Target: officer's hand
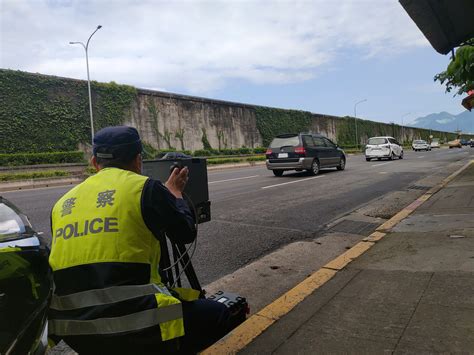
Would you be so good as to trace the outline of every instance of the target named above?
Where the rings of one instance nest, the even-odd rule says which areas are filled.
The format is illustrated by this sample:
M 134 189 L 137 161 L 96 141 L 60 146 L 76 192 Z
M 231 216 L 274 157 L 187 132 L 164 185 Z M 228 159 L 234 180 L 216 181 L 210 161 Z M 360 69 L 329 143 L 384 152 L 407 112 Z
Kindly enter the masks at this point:
M 175 168 L 170 175 L 169 179 L 165 183 L 165 185 L 172 194 L 177 198 L 182 198 L 182 192 L 184 189 L 188 179 L 188 169 L 189 168 L 185 167 L 181 169 Z

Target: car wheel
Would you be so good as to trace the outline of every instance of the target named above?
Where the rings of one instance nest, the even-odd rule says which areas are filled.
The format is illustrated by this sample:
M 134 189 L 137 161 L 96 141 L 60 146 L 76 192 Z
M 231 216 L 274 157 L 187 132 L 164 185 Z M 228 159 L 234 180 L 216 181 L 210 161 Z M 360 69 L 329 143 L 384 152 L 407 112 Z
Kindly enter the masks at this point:
M 400 154 L 399 159 L 403 159 L 404 155 L 404 151 L 402 150 Z
M 337 170 L 340 170 L 341 171 L 345 169 L 345 164 L 346 162 L 344 158 L 342 157 L 341 157 L 339 166 L 337 166 Z
M 367 162 L 371 161 L 371 158 L 366 158 L 366 161 L 369 161 Z
M 282 176 L 284 171 L 282 170 L 272 170 L 273 174 L 278 177 L 281 177 Z
M 314 176 L 318 174 L 320 169 L 319 161 L 316 159 L 314 159 L 312 165 L 311 164 L 311 169 L 308 170 L 310 174 Z
M 394 152 L 392 152 L 389 158 L 389 160 L 394 160 L 395 159 L 395 155 Z

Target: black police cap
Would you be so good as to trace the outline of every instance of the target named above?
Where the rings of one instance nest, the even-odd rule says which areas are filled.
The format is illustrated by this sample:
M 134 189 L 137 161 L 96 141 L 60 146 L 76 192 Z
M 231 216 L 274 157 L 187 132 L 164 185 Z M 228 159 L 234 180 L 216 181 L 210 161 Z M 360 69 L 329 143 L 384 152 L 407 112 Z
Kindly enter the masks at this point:
M 94 135 L 93 143 L 93 153 L 95 157 L 106 159 L 115 159 L 123 157 L 132 157 L 142 152 L 142 146 L 139 134 L 135 128 L 127 126 L 113 126 L 104 128 L 99 131 Z

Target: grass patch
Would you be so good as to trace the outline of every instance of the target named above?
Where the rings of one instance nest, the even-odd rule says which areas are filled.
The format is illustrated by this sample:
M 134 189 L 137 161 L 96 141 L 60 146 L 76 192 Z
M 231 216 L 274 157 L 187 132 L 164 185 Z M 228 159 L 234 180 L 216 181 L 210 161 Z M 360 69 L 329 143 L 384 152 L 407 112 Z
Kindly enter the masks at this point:
M 52 171 L 27 172 L 21 173 L 6 173 L 0 174 L 0 181 L 7 181 L 24 180 L 44 178 L 59 177 L 66 177 L 71 175 L 68 171 L 54 170 Z

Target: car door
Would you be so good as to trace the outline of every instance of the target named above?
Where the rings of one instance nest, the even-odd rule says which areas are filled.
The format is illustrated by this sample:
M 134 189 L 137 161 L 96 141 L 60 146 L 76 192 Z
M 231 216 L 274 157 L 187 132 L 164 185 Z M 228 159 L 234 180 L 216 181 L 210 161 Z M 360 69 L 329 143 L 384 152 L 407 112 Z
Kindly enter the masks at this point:
M 328 165 L 331 166 L 336 166 L 339 164 L 340 158 L 340 153 L 335 144 L 327 138 L 323 138 L 325 144 L 327 148 L 328 158 Z
M 396 154 L 394 155 L 400 156 L 401 154 L 401 147 L 400 143 L 393 138 L 389 138 L 389 141 L 392 147 L 392 151 Z
M 321 167 L 327 167 L 331 165 L 331 159 L 330 148 L 326 146 L 324 139 L 321 137 L 313 136 L 313 140 L 316 148 L 317 156 L 318 159 Z
M 306 152 L 306 156 L 309 157 L 316 157 L 317 155 L 317 148 L 313 140 L 313 137 L 310 135 L 302 135 L 302 139 Z

